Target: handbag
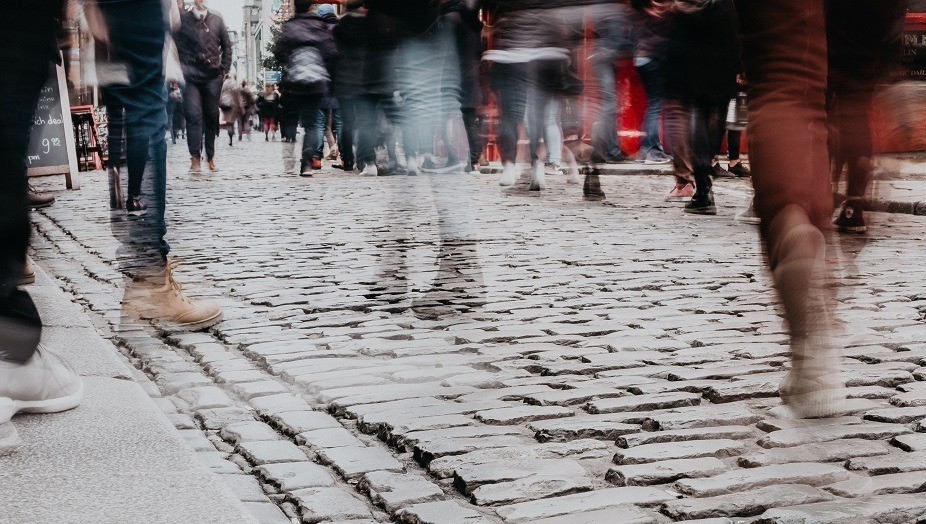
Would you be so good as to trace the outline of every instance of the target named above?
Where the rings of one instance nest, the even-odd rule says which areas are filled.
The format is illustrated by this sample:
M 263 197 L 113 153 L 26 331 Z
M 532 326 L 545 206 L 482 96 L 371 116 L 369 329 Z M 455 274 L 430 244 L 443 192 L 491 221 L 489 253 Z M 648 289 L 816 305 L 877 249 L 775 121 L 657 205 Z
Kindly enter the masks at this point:
M 748 95 L 744 92 L 739 92 L 736 97 L 730 100 L 726 118 L 726 126 L 727 130 L 736 131 L 745 131 L 748 121 Z

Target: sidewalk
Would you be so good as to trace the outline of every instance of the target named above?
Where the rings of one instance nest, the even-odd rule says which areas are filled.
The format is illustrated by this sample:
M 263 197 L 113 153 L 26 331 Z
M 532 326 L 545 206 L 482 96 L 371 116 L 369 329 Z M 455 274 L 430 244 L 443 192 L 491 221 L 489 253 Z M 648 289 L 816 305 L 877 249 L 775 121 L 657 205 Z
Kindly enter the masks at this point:
M 902 155 L 879 155 L 875 162 L 878 168 L 871 186 L 871 195 L 866 201 L 867 210 L 926 216 L 926 156 L 919 154 L 904 154 Z M 602 164 L 598 165 L 600 174 L 604 176 L 672 175 L 673 170 L 671 164 L 651 165 L 633 162 L 618 164 Z M 479 170 L 484 174 L 500 174 L 502 169 L 500 163 L 493 163 Z M 726 162 L 722 160 L 721 165 L 726 168 Z
M 0 483 L 3 501 L 0 523 L 20 524 L 59 523 L 249 523 L 254 521 L 231 491 L 202 463 L 139 384 L 112 344 L 101 337 L 82 309 L 71 301 L 36 264 L 37 282 L 27 288 L 40 310 L 44 322 L 43 345 L 62 356 L 78 370 L 85 382 L 85 398 L 80 408 L 61 414 L 16 416 L 12 422 L 24 442 L 11 454 L 0 457 Z

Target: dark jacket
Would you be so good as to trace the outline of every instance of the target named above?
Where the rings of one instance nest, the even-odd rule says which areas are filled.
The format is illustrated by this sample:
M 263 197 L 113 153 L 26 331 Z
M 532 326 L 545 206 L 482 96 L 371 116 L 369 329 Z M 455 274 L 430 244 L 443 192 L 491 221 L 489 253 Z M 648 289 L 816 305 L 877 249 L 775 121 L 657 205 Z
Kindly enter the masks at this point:
M 349 12 L 340 19 L 334 28 L 333 34 L 338 53 L 338 59 L 335 69 L 333 94 L 340 99 L 360 97 L 363 93 L 363 74 L 368 32 L 366 16 L 359 12 Z
M 735 12 L 732 0 L 688 0 L 687 5 L 689 9 L 672 14 L 667 48 L 666 77 L 668 97 L 687 101 L 704 100 L 727 101 L 738 93 L 736 77 L 742 70 Z
M 482 5 L 497 14 L 502 14 L 507 12 L 525 10 L 536 10 L 552 8 L 569 7 L 578 7 L 588 5 L 615 3 L 615 0 L 483 0 Z
M 301 13 L 296 15 L 282 25 L 280 33 L 275 42 L 274 54 L 279 63 L 283 64 L 284 70 L 293 52 L 302 47 L 312 46 L 316 48 L 324 61 L 330 76 L 334 68 L 337 52 L 332 34 L 328 28 L 328 24 L 321 18 L 313 14 Z M 328 83 L 318 85 L 307 92 L 297 93 L 304 95 L 324 95 L 328 90 Z M 285 85 L 281 85 L 285 95 Z
M 178 51 L 181 67 L 185 80 L 189 82 L 200 83 L 226 76 L 231 67 L 232 53 L 231 44 L 224 21 L 220 15 L 210 10 L 202 20 L 197 19 L 192 12 L 185 12 L 181 14 L 181 26 L 174 35 L 174 40 Z

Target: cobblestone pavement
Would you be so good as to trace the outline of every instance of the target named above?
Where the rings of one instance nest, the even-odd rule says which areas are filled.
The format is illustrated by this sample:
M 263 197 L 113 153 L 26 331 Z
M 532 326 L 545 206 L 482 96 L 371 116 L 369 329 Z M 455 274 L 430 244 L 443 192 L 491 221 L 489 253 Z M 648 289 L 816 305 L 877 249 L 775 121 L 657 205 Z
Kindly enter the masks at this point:
M 503 190 L 491 174 L 363 178 L 329 169 L 312 178 L 280 175 L 280 143 L 258 142 L 219 146 L 219 174 L 188 175 L 184 144 L 171 147 L 169 234 L 187 294 L 219 300 L 227 320 L 206 334 L 120 323 L 123 276 L 118 273 L 113 229 L 125 226 L 122 214 L 111 222 L 103 173 L 90 174 L 81 190 L 60 195 L 57 205 L 35 215 L 35 259 L 68 289 L 152 382 L 147 387 L 210 466 L 222 475 L 261 521 L 438 523 L 640 523 L 708 519 L 702 522 L 915 522 L 926 514 L 926 271 L 926 217 L 872 214 L 875 226 L 867 237 L 832 237 L 828 259 L 837 277 L 834 289 L 851 399 L 841 417 L 818 421 L 794 421 L 781 406 L 776 391 L 787 365 L 786 338 L 753 228 L 731 220 L 749 193 L 744 181 L 717 181 L 718 217 L 691 217 L 661 199 L 672 180 L 664 176 L 603 176 L 606 203 L 583 203 L 580 188 L 553 176 L 542 195 L 529 194 L 526 183 Z

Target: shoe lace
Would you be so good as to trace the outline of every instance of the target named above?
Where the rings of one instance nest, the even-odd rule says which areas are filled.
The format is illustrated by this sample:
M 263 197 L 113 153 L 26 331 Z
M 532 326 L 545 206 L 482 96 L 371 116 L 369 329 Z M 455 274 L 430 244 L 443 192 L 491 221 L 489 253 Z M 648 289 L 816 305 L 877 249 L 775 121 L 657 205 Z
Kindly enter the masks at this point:
M 174 270 L 179 266 L 178 262 L 172 260 L 168 263 L 167 270 L 167 284 L 171 292 L 175 294 L 176 297 L 184 303 L 189 304 L 191 303 L 190 299 L 182 293 L 182 284 L 175 279 L 173 275 Z

